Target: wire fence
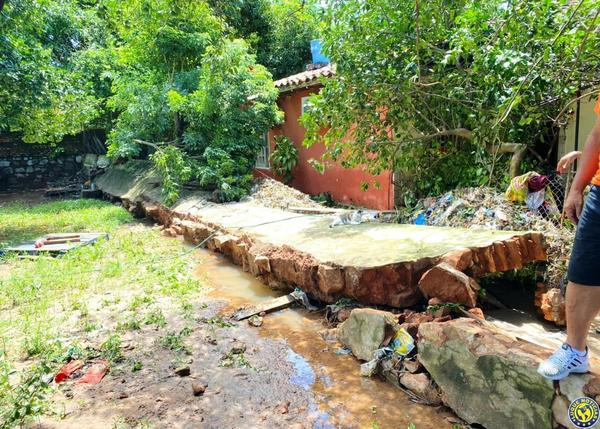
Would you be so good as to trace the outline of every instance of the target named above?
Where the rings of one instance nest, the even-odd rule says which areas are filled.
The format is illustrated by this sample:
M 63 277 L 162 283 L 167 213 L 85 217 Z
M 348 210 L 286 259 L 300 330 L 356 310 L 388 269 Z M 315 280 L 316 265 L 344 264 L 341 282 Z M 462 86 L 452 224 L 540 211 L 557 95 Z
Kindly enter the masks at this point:
M 566 200 L 575 172 L 574 170 L 569 170 L 568 172 L 561 174 L 556 173 L 549 176 L 549 181 L 548 188 L 550 192 L 547 196 L 550 196 L 560 215 L 559 217 L 555 216 L 551 216 L 549 212 L 545 212 L 545 208 L 540 208 L 540 214 L 549 219 L 557 226 L 562 227 L 566 227 L 565 219 L 563 213 Z

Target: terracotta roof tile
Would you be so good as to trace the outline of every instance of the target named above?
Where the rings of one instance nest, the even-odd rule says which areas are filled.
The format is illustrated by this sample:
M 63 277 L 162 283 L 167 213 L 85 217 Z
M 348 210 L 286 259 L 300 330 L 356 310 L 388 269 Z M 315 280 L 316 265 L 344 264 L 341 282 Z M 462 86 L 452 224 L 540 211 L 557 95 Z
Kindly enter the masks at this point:
M 287 90 L 297 86 L 311 86 L 319 83 L 319 77 L 329 77 L 335 75 L 336 69 L 335 65 L 330 65 L 314 70 L 307 71 L 297 74 L 280 79 L 274 82 L 274 85 L 281 90 Z

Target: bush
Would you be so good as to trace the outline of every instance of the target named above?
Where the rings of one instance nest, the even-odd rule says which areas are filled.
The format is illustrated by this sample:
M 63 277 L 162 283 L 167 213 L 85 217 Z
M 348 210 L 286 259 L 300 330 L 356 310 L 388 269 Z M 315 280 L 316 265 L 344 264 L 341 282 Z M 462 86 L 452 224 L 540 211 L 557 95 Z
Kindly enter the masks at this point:
M 273 165 L 276 174 L 284 179 L 285 183 L 290 183 L 293 178 L 293 169 L 297 166 L 299 158 L 299 154 L 297 149 L 291 140 L 286 136 L 281 136 L 281 135 L 274 138 L 276 144 L 273 152 L 271 155 L 270 159 Z

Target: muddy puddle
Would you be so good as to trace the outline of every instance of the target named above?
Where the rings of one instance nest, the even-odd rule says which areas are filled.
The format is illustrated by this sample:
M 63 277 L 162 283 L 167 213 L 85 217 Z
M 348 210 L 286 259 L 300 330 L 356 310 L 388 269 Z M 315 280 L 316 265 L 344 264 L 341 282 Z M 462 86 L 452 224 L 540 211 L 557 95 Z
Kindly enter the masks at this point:
M 420 405 L 413 402 L 401 391 L 390 384 L 380 380 L 361 377 L 359 371 L 359 362 L 352 356 L 337 354 L 339 344 L 325 341 L 318 332 L 324 328 L 322 313 L 310 313 L 300 308 L 292 308 L 267 315 L 260 330 L 262 336 L 285 341 L 287 345 L 287 359 L 293 366 L 295 371 L 289 382 L 301 388 L 312 392 L 315 398 L 312 414 L 318 416 L 312 428 L 316 429 L 337 428 L 407 428 L 411 422 L 418 428 L 451 428 L 452 424 L 447 419 L 451 414 L 444 409 Z M 243 306 L 254 304 L 280 296 L 281 292 L 274 291 L 221 256 L 201 249 L 198 256 L 199 263 L 197 271 L 202 278 L 212 289 L 209 296 L 226 301 L 223 313 L 230 313 Z

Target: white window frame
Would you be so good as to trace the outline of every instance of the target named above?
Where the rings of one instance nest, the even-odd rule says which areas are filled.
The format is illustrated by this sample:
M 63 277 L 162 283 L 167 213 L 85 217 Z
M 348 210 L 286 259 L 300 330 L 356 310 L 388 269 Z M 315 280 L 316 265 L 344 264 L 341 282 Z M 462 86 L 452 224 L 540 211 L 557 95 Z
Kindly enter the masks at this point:
M 305 96 L 301 98 L 301 114 L 303 114 L 307 111 L 312 107 L 312 104 L 309 99 L 310 96 Z
M 264 144 L 265 145 L 261 146 L 259 154 L 257 156 L 255 163 L 255 167 L 259 169 L 270 169 L 270 145 L 268 136 L 268 132 L 263 135 Z

